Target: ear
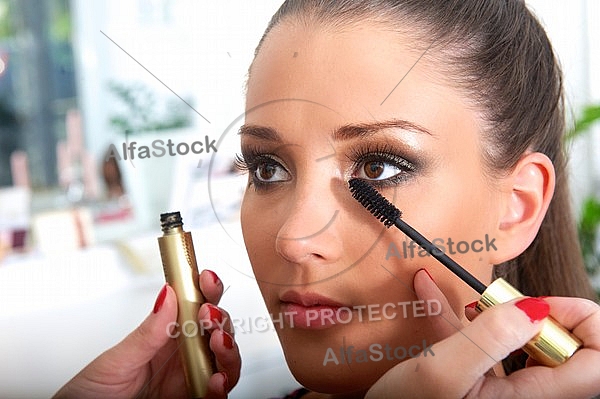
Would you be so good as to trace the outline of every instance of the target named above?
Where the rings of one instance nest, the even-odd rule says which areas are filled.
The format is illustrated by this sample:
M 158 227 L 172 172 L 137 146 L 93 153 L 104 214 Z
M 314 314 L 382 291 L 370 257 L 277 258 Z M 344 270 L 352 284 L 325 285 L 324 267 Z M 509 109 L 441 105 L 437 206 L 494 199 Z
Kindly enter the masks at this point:
M 498 264 L 514 258 L 524 252 L 533 241 L 537 234 L 544 218 L 554 192 L 555 182 L 555 171 L 551 160 L 544 154 L 536 152 L 524 155 L 519 161 L 511 173 L 502 179 L 502 207 L 495 234 L 497 238 L 498 250 L 491 254 L 490 261 L 494 264 Z

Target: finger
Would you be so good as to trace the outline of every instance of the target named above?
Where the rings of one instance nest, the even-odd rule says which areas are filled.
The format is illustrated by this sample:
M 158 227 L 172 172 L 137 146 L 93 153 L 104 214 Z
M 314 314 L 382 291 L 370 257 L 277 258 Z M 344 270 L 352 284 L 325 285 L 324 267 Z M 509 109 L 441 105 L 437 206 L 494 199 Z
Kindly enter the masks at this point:
M 152 312 L 140 325 L 119 343 L 108 351 L 113 355 L 120 360 L 119 368 L 126 369 L 142 366 L 149 362 L 156 354 L 170 339 L 170 332 L 176 320 L 177 314 L 177 300 L 174 290 L 166 283 L 161 290 L 157 298 Z
M 527 362 L 528 367 L 513 373 L 505 379 L 485 381 L 481 388 L 481 395 L 488 398 L 487 392 L 514 392 L 518 391 L 521 397 L 537 397 L 562 399 L 567 398 L 587 398 L 596 397 L 600 392 L 600 354 L 597 350 L 585 348 L 580 349 L 567 361 L 563 364 L 554 368 L 546 367 L 531 367 L 537 363 L 530 358 Z
M 203 303 L 199 309 L 198 316 L 199 323 L 203 331 L 211 332 L 214 330 L 218 329 L 226 331 L 233 336 L 234 334 L 232 322 L 228 312 L 223 309 L 209 303 Z
M 567 329 L 572 331 L 577 337 L 583 341 L 585 346 L 596 350 L 600 350 L 600 332 L 598 328 L 600 324 L 600 306 L 591 300 L 580 298 L 552 297 L 545 297 L 544 300 L 549 303 L 551 308 L 550 313 L 557 321 Z
M 583 341 L 583 348 L 578 351 L 576 360 L 570 360 L 559 368 L 553 369 L 544 368 L 537 370 L 531 368 L 542 365 L 530 356 L 526 361 L 527 373 L 522 378 L 526 381 L 528 386 L 532 386 L 531 381 L 537 380 L 535 386 L 542 387 L 536 392 L 532 390 L 532 395 L 547 397 L 590 397 L 600 393 L 600 353 L 600 335 L 598 326 L 600 326 L 600 307 L 592 301 L 580 298 L 544 297 L 544 300 L 550 304 L 550 314 L 568 330 L 573 330 L 573 334 Z M 512 381 L 512 379 L 521 378 L 521 374 L 518 373 L 510 378 L 513 385 L 519 385 L 520 380 Z M 510 354 L 518 356 L 525 354 L 521 349 Z M 481 390 L 489 389 L 490 381 L 486 381 Z M 571 384 L 557 383 L 557 381 L 571 381 Z M 580 372 L 586 370 L 585 374 Z M 475 314 L 480 314 L 474 310 Z M 578 380 L 575 384 L 574 379 Z
M 222 399 L 227 398 L 227 393 L 229 390 L 228 378 L 225 372 L 220 372 L 212 375 L 209 380 L 208 385 L 208 392 L 204 399 Z
M 476 310 L 476 307 L 477 301 L 475 301 L 470 303 L 465 306 L 465 314 L 466 318 L 470 321 L 473 321 L 480 313 L 480 312 Z
M 454 312 L 446 297 L 433 280 L 425 269 L 420 269 L 415 275 L 413 285 L 418 298 L 431 304 L 436 303 L 441 307 L 439 314 L 428 315 L 428 319 L 432 326 L 432 330 L 436 332 L 435 341 L 441 340 L 455 333 L 464 327 L 459 318 Z
M 89 397 L 91 391 L 95 391 L 98 397 L 106 397 L 125 398 L 134 397 L 143 386 L 144 380 L 140 378 L 142 368 L 146 367 L 149 361 L 168 343 L 170 324 L 175 322 L 177 314 L 177 306 L 175 294 L 171 287 L 164 285 L 156 300 L 153 310 L 140 325 L 119 343 L 99 356 L 82 370 L 56 394 L 55 398 Z M 118 393 L 114 391 L 114 387 L 119 387 Z M 103 393 L 103 389 L 108 390 Z
M 543 324 L 539 322 L 549 314 L 549 305 L 542 300 L 535 298 L 521 298 L 502 305 L 498 305 L 485 311 L 459 333 L 448 338 L 445 345 L 438 349 L 440 356 L 454 359 L 472 363 L 469 373 L 476 379 L 515 350 L 520 348 L 539 332 Z
M 536 393 L 539 397 L 574 398 L 582 398 L 593 397 L 600 394 L 600 335 L 600 307 L 590 300 L 578 298 L 546 297 L 545 300 L 551 304 L 551 315 L 565 327 L 570 330 L 583 342 L 583 346 L 565 363 L 555 368 L 535 367 L 511 374 L 509 381 L 514 384 L 525 383 L 539 387 Z M 537 364 L 534 360 L 528 358 L 527 367 Z M 568 380 L 568 384 L 563 382 Z
M 505 304 L 499 305 L 485 311 L 470 324 L 458 332 L 432 346 L 431 350 L 435 355 L 415 358 L 401 363 L 386 373 L 369 392 L 368 398 L 383 398 L 387 392 L 400 391 L 407 397 L 439 397 L 462 398 L 477 384 L 481 382 L 486 372 L 514 350 L 521 347 L 530 339 L 538 333 L 542 325 L 539 321 L 533 321 L 525 311 L 515 305 L 516 300 Z M 527 303 L 531 304 L 532 298 L 526 298 Z M 533 302 L 541 301 L 533 298 Z M 546 305 L 546 312 L 550 309 Z
M 236 385 L 240 377 L 241 363 L 241 358 L 239 349 L 233 337 L 225 331 L 220 330 L 216 330 L 211 334 L 210 345 L 211 349 L 215 355 L 219 371 L 225 372 L 227 374 L 228 384 L 228 388 L 231 389 Z
M 177 314 L 177 306 L 175 293 L 169 285 L 165 284 L 158 295 L 152 312 L 140 325 L 119 343 L 102 354 L 80 372 L 85 376 L 89 373 L 92 379 L 95 375 L 102 375 L 109 376 L 114 374 L 114 370 L 120 370 L 118 378 L 126 381 L 129 376 L 137 374 L 140 368 L 145 366 L 170 339 L 169 334 L 171 323 L 175 322 Z M 108 384 L 116 381 L 103 381 Z
M 218 277 L 216 273 L 210 270 L 203 270 L 199 276 L 199 280 L 200 288 L 207 302 L 217 305 L 223 293 L 223 284 L 219 277 Z
M 600 350 L 600 334 L 597 327 L 600 322 L 600 307 L 594 302 L 587 299 L 579 298 L 553 297 L 543 297 L 544 300 L 550 304 L 550 315 L 554 317 L 558 322 L 568 330 L 572 330 L 574 335 L 583 340 L 586 347 Z M 473 308 L 465 307 L 465 313 L 469 320 L 473 320 L 479 313 Z M 527 364 L 528 366 L 539 365 L 533 359 L 529 359 Z

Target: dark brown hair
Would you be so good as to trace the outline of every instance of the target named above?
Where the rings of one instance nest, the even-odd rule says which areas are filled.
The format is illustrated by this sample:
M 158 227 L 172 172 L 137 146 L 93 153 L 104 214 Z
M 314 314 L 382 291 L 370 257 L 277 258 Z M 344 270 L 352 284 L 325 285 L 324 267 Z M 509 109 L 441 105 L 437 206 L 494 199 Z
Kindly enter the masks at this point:
M 564 144 L 565 121 L 561 70 L 544 29 L 521 0 L 287 0 L 273 17 L 256 51 L 257 55 L 270 31 L 285 22 L 311 24 L 328 29 L 337 29 L 370 23 L 408 36 L 414 44 L 414 49 L 426 53 L 427 59 L 434 61 L 451 83 L 466 93 L 472 104 L 480 110 L 485 123 L 482 133 L 485 172 L 497 176 L 509 172 L 526 151 L 542 152 L 552 160 L 556 171 L 555 193 L 537 236 L 529 248 L 517 258 L 495 267 L 495 276 L 502 276 L 528 296 L 546 295 L 575 296 L 597 300 L 584 267 L 570 204 Z M 509 372 L 522 366 L 504 364 Z

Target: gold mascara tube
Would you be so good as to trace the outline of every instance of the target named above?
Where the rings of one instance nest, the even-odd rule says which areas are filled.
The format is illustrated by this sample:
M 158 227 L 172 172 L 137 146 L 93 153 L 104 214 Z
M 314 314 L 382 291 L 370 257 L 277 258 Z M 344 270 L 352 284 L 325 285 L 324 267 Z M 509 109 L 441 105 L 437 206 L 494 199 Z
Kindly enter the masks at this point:
M 209 346 L 210 334 L 204 334 L 204 330 L 198 326 L 198 314 L 200 306 L 205 300 L 199 288 L 199 276 L 191 234 L 182 229 L 183 224 L 180 212 L 160 214 L 161 227 L 163 234 L 158 240 L 166 282 L 174 289 L 177 297 L 178 311 L 177 322 L 180 329 L 177 339 L 188 391 L 192 398 L 204 398 L 207 392 L 208 380 L 214 372 L 214 358 Z

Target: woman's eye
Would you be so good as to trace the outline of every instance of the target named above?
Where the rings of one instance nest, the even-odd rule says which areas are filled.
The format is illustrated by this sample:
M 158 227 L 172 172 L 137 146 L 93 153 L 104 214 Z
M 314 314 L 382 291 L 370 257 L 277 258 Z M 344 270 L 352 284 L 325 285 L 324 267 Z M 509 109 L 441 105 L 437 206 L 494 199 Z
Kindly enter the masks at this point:
M 410 170 L 407 166 L 401 166 L 396 164 L 396 162 L 380 160 L 366 160 L 359 163 L 357 168 L 355 177 L 367 180 L 373 180 L 378 181 L 391 179 L 405 173 Z
M 274 182 L 286 181 L 289 180 L 289 174 L 280 164 L 273 160 L 265 159 L 257 163 L 256 168 L 254 172 L 254 177 L 261 182 L 271 183 Z
M 236 155 L 235 162 L 235 166 L 241 171 L 249 171 L 249 185 L 253 185 L 257 191 L 262 190 L 267 190 L 276 186 L 273 184 L 284 182 L 291 180 L 291 175 L 283 165 L 274 155 L 266 154 L 257 150 L 246 150 L 245 153 Z

